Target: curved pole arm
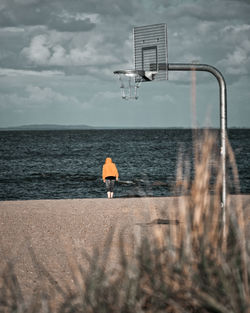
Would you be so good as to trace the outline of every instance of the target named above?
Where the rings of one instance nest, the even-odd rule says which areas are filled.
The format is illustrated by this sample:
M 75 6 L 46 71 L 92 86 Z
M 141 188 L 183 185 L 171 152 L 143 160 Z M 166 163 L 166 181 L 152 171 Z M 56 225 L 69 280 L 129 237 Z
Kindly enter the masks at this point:
M 221 129 L 227 129 L 227 110 L 226 87 L 226 83 L 224 78 L 220 71 L 214 67 L 206 64 L 183 64 L 179 63 L 175 64 L 176 63 L 170 64 L 172 63 L 168 64 L 168 70 L 173 71 L 193 71 L 191 70 L 199 71 L 203 71 L 212 73 L 216 78 L 219 84 L 220 90 L 220 110 L 221 116 L 220 123 Z

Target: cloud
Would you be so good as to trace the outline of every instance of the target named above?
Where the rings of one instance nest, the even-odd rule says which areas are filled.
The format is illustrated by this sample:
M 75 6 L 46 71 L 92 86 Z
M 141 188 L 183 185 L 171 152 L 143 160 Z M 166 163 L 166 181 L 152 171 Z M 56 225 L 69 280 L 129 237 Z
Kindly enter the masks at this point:
M 24 28 L 20 27 L 4 27 L 0 29 L 1 32 L 5 32 L 16 33 L 24 32 L 25 30 Z
M 250 48 L 249 50 L 245 49 L 242 47 L 236 47 L 234 51 L 232 53 L 228 53 L 225 59 L 220 60 L 218 63 L 219 67 L 221 64 L 225 69 L 226 73 L 235 75 L 244 74 L 249 74 L 250 72 Z M 246 42 L 245 45 L 250 45 L 250 40 L 247 44 Z M 241 45 L 244 46 L 244 45 L 245 44 Z
M 250 4 L 248 0 L 242 0 L 240 6 L 238 0 L 212 0 L 208 1 L 200 0 L 178 1 L 169 1 L 161 0 L 162 6 L 166 9 L 168 9 L 168 15 L 172 18 L 178 19 L 178 21 L 188 18 L 189 19 L 193 18 L 194 19 L 204 21 L 214 21 L 219 22 L 236 20 L 239 18 L 242 20 L 248 21 L 250 12 Z
M 224 33 L 228 33 L 236 35 L 242 32 L 243 30 L 243 32 L 248 31 L 250 30 L 250 25 L 248 24 L 242 24 L 238 25 L 229 25 L 223 28 L 221 32 Z
M 74 5 L 70 5 L 68 4 L 68 0 L 65 0 L 60 2 L 62 3 L 63 2 L 65 9 L 66 7 L 69 11 L 69 7 L 74 7 L 74 11 L 81 12 L 93 12 L 104 15 L 105 16 L 111 16 L 115 17 L 116 15 L 128 17 L 134 15 L 135 11 L 135 8 L 139 7 L 135 0 L 102 0 L 104 1 L 96 0 L 76 0 L 74 1 Z
M 86 37 L 84 35 L 75 37 L 61 37 L 54 33 L 47 34 L 35 36 L 31 41 L 29 47 L 24 48 L 21 53 L 27 58 L 27 60 L 33 64 L 41 65 L 72 66 L 88 66 L 109 64 L 118 61 L 115 56 L 111 54 L 109 47 L 113 44 L 106 43 L 101 35 L 90 36 Z
M 43 104 L 44 106 L 44 103 L 49 104 L 56 102 L 63 103 L 61 102 L 69 101 L 69 98 L 59 93 L 52 90 L 51 88 L 47 87 L 43 88 L 36 86 L 31 85 L 26 87 L 26 91 L 28 94 L 27 100 L 31 103 L 35 105 L 40 104 L 38 105 Z M 76 99 L 72 100 L 75 101 L 75 100 Z
M 23 95 L 14 93 L 10 94 L 0 94 L 0 99 L 1 107 L 7 107 L 11 106 L 19 110 L 25 110 L 31 108 L 41 108 L 61 105 L 74 106 L 81 106 L 79 107 L 85 106 L 77 98 L 71 95 L 63 95 L 62 93 L 55 91 L 49 87 L 42 88 L 38 86 L 28 85 L 25 89 Z
M 60 71 L 54 71 L 50 70 L 46 71 L 45 70 L 43 71 L 25 70 L 14 69 L 4 68 L 0 68 L 0 76 L 16 77 L 21 76 L 21 77 L 26 76 L 31 76 L 48 77 L 59 76 L 63 76 L 65 75 L 64 72 Z
M 223 38 L 225 43 L 227 44 L 228 50 L 225 57 L 218 61 L 217 64 L 225 68 L 226 73 L 234 75 L 246 74 L 250 73 L 250 25 L 248 24 L 239 24 L 237 25 L 229 25 L 225 27 L 221 30 L 221 34 Z
M 99 22 L 99 16 L 102 15 L 107 17 L 121 15 L 121 20 L 127 16 L 132 16 L 137 8 L 137 4 L 134 4 L 132 0 L 127 0 L 125 3 L 124 0 L 107 0 L 103 1 L 95 0 L 76 0 L 72 1 L 64 0 L 55 0 L 51 1 L 47 0 L 3 0 L 2 6 L 0 6 L 0 26 L 4 27 L 27 26 L 35 26 L 40 25 L 47 26 L 49 29 L 64 32 L 82 32 L 92 30 Z
M 45 0 L 10 0 L 3 3 L 2 9 L 0 6 L 0 26 L 5 27 L 28 26 L 33 26 L 42 25 L 55 30 L 63 32 L 77 32 L 88 31 L 94 28 L 97 21 L 96 15 L 88 14 L 83 15 L 79 14 L 77 9 L 72 13 L 66 11 L 67 3 L 62 4 L 65 1 L 52 1 L 52 2 Z M 82 12 L 81 7 L 79 4 L 79 11 Z
M 97 18 L 96 20 L 92 18 L 87 16 L 83 19 L 77 18 L 77 15 L 73 16 L 74 15 L 63 15 L 63 16 L 59 14 L 60 15 L 55 15 L 49 20 L 47 24 L 48 28 L 63 32 L 79 32 L 88 31 L 92 30 L 95 26 L 94 20 L 97 21 Z
M 33 62 L 39 64 L 47 64 L 49 59 L 51 55 L 49 47 L 47 43 L 47 36 L 43 35 L 39 35 L 32 39 L 32 40 L 31 44 L 29 48 L 25 48 L 23 49 L 23 53 Z
M 14 0 L 14 3 L 20 5 L 24 5 L 37 4 L 41 1 L 39 0 Z
M 22 1 L 16 2 L 12 0 L 8 1 L 4 1 L 2 9 L 0 11 L 0 26 L 5 27 L 12 27 L 32 25 L 44 25 L 51 13 L 48 6 L 46 4 L 47 1 L 45 0 L 40 8 L 34 1 L 25 3 L 28 5 L 23 5 Z
M 52 13 L 49 21 L 47 25 L 51 29 L 64 32 L 78 32 L 89 31 L 93 29 L 99 21 L 99 15 L 94 13 L 93 14 L 89 13 L 71 13 L 64 10 L 62 12 L 56 13 Z

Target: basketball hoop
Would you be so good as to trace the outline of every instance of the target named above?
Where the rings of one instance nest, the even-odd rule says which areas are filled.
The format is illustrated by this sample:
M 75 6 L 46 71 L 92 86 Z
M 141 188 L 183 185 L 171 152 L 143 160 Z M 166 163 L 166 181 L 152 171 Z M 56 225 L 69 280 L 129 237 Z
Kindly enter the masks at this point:
M 137 90 L 140 86 L 141 82 L 154 80 L 153 79 L 156 72 L 151 71 L 135 70 L 118 70 L 113 73 L 119 77 L 121 93 L 122 99 L 128 100 L 133 99 L 138 99 L 138 94 Z

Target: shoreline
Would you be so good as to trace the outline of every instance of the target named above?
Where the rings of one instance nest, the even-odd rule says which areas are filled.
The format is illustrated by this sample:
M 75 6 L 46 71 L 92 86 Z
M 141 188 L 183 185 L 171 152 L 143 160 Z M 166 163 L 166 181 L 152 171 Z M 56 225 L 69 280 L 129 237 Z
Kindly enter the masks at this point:
M 23 199 L 1 200 L 0 198 L 0 209 L 1 207 L 1 203 L 5 203 L 7 202 L 11 203 L 20 202 L 39 201 L 80 201 L 89 201 L 87 200 L 96 201 L 103 200 L 107 199 L 107 197 L 103 197 L 97 198 L 89 197 L 87 198 L 57 198 L 53 199 L 49 198 L 39 199 Z M 131 199 L 168 199 L 175 198 L 175 199 L 183 197 L 184 196 L 179 195 L 173 196 L 152 196 L 148 195 L 150 196 L 117 196 L 119 197 L 114 196 L 114 198 L 110 200 L 112 201 L 116 200 Z M 242 197 L 240 198 L 249 197 L 250 199 L 250 193 L 242 193 L 238 194 L 229 194 L 228 197 Z

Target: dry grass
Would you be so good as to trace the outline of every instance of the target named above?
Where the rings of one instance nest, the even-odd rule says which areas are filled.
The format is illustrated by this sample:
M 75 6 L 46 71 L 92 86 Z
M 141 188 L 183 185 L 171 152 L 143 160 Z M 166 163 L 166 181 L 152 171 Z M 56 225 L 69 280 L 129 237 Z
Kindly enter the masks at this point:
M 103 255 L 96 250 L 91 257 L 84 252 L 84 258 L 88 260 L 89 266 L 88 270 L 70 260 L 75 288 L 62 288 L 43 267 L 45 281 L 43 290 L 37 291 L 37 296 L 32 299 L 28 303 L 24 301 L 13 267 L 9 263 L 1 277 L 0 302 L 0 312 L 94 312 L 101 312 L 106 313 L 117 312 L 179 312 L 219 312 L 223 313 L 238 312 L 250 313 L 250 295 L 249 291 L 250 273 L 249 252 L 246 244 L 243 213 L 243 208 L 240 202 L 234 207 L 227 205 L 226 238 L 223 233 L 221 202 L 221 181 L 220 161 L 215 152 L 216 148 L 215 138 L 207 132 L 201 140 L 196 143 L 195 154 L 195 177 L 191 179 L 189 173 L 189 162 L 180 159 L 177 174 L 178 188 L 182 189 L 183 195 L 176 204 L 176 212 L 170 219 L 182 221 L 176 225 L 160 225 L 154 226 L 152 231 L 144 236 L 133 253 L 129 257 L 124 251 L 124 244 L 121 235 L 120 250 L 120 267 L 112 270 L 107 266 L 110 253 L 110 249 L 113 233 L 108 236 Z M 238 185 L 238 176 L 233 153 L 228 143 L 228 159 L 235 178 L 234 185 Z M 61 299 L 60 307 L 55 307 L 53 303 L 58 295 Z M 31 251 L 33 262 L 38 266 L 42 266 Z M 213 186 L 211 193 L 211 182 Z

